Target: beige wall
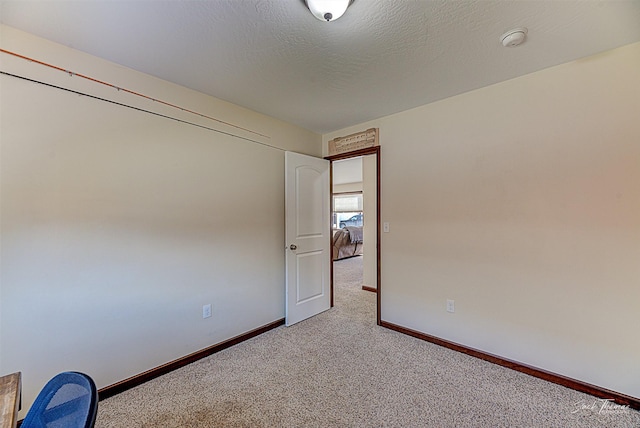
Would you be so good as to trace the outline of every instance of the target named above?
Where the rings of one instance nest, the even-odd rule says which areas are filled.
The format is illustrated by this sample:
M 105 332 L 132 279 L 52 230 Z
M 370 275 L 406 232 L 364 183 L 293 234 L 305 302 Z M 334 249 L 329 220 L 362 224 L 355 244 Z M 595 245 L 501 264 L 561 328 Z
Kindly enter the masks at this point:
M 284 154 L 281 150 L 5 76 L 0 76 L 1 105 L 0 158 L 1 211 L 0 312 L 0 373 L 23 371 L 23 414 L 46 381 L 61 370 L 80 370 L 91 374 L 100 388 L 284 317 Z M 192 116 L 1 53 L 2 70 L 171 115 L 286 149 L 321 156 L 321 136 L 288 124 L 6 27 L 2 27 L 1 47 L 204 113 L 269 136 L 263 137 Z M 212 303 L 213 317 L 202 319 L 202 305 Z
M 640 309 L 640 42 L 617 49 L 322 136 L 325 143 L 333 138 L 373 127 L 380 127 L 382 174 L 382 221 L 390 222 L 390 232 L 382 235 L 382 319 L 430 334 L 640 398 L 640 343 L 637 332 Z M 445 299 L 455 299 L 456 313 L 445 312 Z

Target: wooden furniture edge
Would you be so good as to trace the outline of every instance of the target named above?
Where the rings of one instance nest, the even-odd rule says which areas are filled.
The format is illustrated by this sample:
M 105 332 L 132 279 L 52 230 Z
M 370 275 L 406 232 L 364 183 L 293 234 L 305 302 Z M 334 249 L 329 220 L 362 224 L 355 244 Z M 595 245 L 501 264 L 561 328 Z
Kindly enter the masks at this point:
M 105 387 L 98 390 L 99 400 L 103 400 L 158 377 L 218 352 L 279 327 L 285 323 L 285 319 L 283 318 L 270 323 L 247 332 L 224 341 L 180 358 L 131 377 L 127 379 Z
M 0 391 L 2 394 L 2 409 L 0 409 L 0 427 L 4 428 L 6 427 L 11 428 L 15 427 L 18 421 L 18 411 L 20 410 L 21 398 L 21 372 L 14 372 L 0 377 Z
M 367 285 L 362 285 L 362 290 L 371 292 L 376 293 L 377 293 L 377 289 L 375 287 L 365 286 Z
M 385 321 L 381 321 L 380 326 L 386 328 L 459 352 L 517 371 L 594 396 L 602 399 L 613 400 L 616 404 L 628 406 L 633 409 L 640 410 L 640 398 L 634 397 L 568 377 L 542 369 L 495 355 L 427 334 Z

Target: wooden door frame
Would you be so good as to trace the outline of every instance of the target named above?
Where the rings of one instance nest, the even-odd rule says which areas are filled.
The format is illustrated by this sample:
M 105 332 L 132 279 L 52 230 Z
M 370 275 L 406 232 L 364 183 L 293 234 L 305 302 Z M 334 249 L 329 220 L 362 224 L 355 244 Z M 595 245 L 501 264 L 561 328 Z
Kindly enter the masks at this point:
M 334 161 L 370 155 L 376 155 L 376 218 L 377 222 L 376 229 L 376 256 L 377 260 L 376 273 L 377 277 L 376 282 L 376 286 L 377 290 L 376 295 L 377 300 L 376 307 L 376 319 L 377 325 L 381 325 L 381 231 L 381 218 L 380 214 L 381 198 L 380 200 L 381 191 L 380 187 L 381 179 L 381 175 L 380 166 L 381 162 L 380 151 L 380 146 L 362 149 L 355 151 L 328 156 L 324 158 L 330 162 L 329 172 L 330 186 L 330 192 L 333 196 L 333 163 Z M 334 307 L 334 283 L 333 278 L 334 274 L 333 263 L 333 250 L 328 252 L 331 259 L 330 277 L 331 306 Z M 333 234 L 332 225 L 329 223 L 331 242 L 331 249 L 333 246 Z

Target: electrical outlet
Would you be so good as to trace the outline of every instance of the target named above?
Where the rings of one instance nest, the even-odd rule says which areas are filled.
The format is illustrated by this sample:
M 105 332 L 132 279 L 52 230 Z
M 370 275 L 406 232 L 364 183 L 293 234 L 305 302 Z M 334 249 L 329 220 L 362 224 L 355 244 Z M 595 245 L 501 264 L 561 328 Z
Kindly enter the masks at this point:
M 448 299 L 447 298 L 446 304 L 446 308 L 447 312 L 454 313 L 455 311 L 455 305 L 454 300 Z
M 212 308 L 211 304 L 206 304 L 208 305 L 204 305 L 202 309 L 202 315 L 203 319 L 206 318 L 208 318 L 212 316 Z

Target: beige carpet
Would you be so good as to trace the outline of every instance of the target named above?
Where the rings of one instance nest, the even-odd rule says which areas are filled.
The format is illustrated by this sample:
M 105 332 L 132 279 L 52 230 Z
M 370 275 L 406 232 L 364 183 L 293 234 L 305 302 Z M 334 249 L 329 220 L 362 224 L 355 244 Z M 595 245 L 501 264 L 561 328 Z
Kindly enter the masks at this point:
M 361 289 L 361 256 L 335 263 L 339 286 L 335 294 L 335 308 L 291 327 L 281 327 L 101 402 L 96 427 L 609 427 L 640 427 L 640 412 L 626 408 L 602 409 L 602 402 L 593 397 L 452 351 L 375 325 L 375 294 Z

